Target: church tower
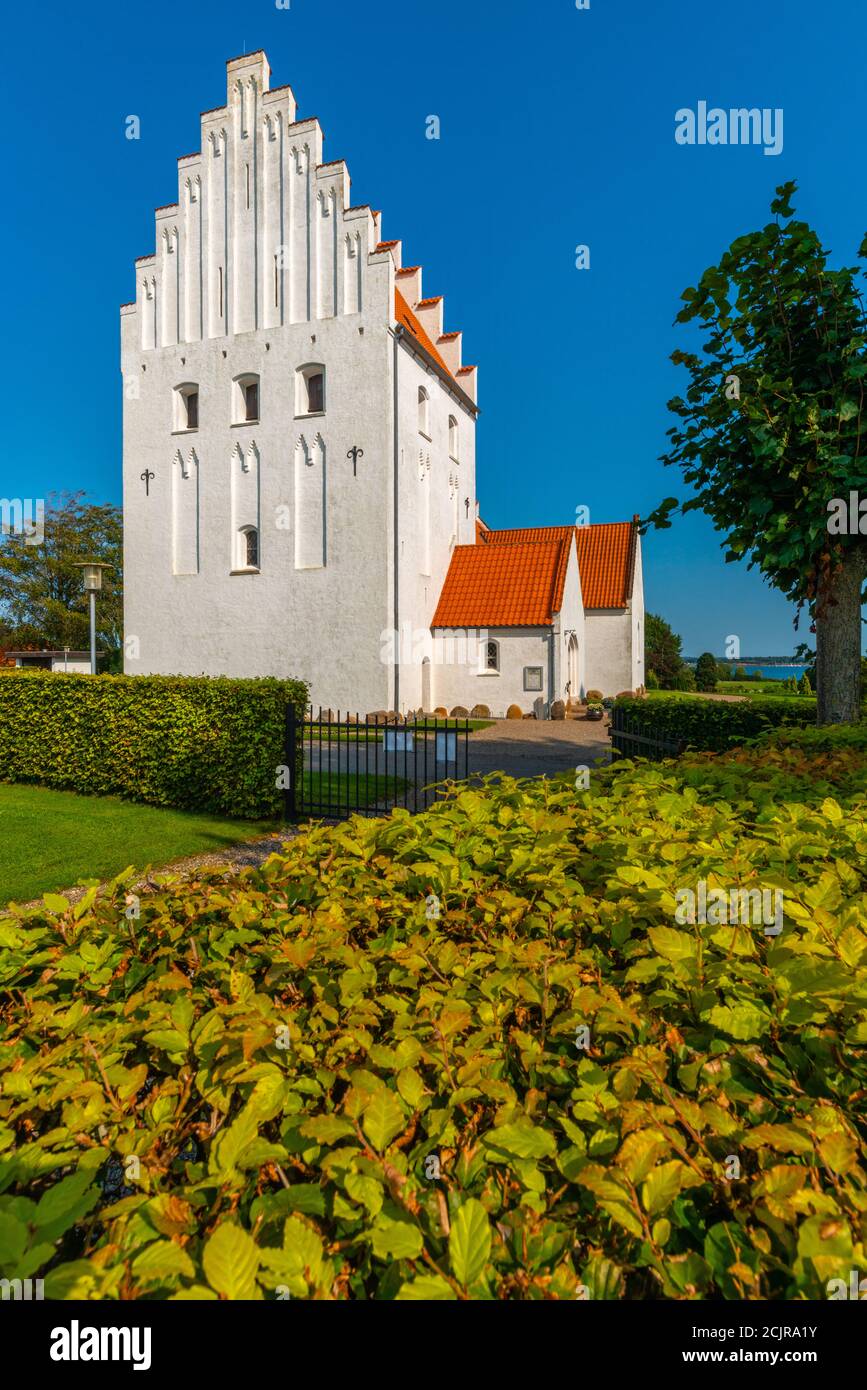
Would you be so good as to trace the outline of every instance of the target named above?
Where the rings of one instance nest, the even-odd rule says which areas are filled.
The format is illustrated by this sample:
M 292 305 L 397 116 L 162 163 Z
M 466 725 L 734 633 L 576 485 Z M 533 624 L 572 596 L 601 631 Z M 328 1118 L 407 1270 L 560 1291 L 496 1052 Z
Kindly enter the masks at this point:
M 200 150 L 177 160 L 177 201 L 155 211 L 155 250 L 135 261 L 136 299 L 120 308 L 124 404 L 125 664 L 126 672 L 297 677 L 309 681 L 313 703 L 355 711 L 423 704 L 422 669 L 404 640 L 396 664 L 387 634 L 428 630 L 455 545 L 475 542 L 476 369 L 461 364 L 461 334 L 444 330 L 442 298 L 423 298 L 420 267 L 403 267 L 400 241 L 382 241 L 380 212 L 352 203 L 346 163 L 323 160 L 323 133 L 315 116 L 299 119 L 290 87 L 271 87 L 268 59 L 260 51 L 228 61 L 226 104 L 202 114 Z

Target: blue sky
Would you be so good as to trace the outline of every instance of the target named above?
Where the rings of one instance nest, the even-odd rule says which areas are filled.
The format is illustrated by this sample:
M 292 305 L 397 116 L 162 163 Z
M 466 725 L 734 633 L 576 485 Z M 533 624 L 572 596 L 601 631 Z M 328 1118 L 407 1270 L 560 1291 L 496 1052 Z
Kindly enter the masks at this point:
M 85 489 L 94 499 L 120 501 L 121 457 L 118 305 L 134 296 L 133 259 L 153 250 L 153 208 L 176 200 L 176 156 L 199 148 L 198 113 L 225 101 L 225 59 L 261 47 L 268 52 L 274 84 L 291 83 L 302 115 L 317 114 L 326 134 L 325 159 L 347 159 L 354 200 L 383 209 L 383 236 L 403 239 L 405 264 L 423 264 L 425 294 L 445 294 L 446 329 L 462 328 L 465 360 L 479 363 L 478 491 L 484 518 L 493 527 L 567 522 L 583 504 L 597 523 L 646 513 L 666 495 L 685 495 L 678 475 L 658 463 L 670 421 L 665 403 L 683 384 L 668 355 L 685 336 L 672 327 L 681 294 L 736 236 L 764 223 L 775 185 L 796 178 L 798 212 L 814 223 L 837 261 L 850 264 L 867 227 L 863 113 L 867 10 L 864 0 L 728 0 L 724 6 L 672 0 L 597 0 L 580 12 L 572 0 L 349 4 L 347 0 L 194 4 L 187 0 L 149 8 L 98 3 L 79 8 L 51 3 L 17 7 L 6 17 L 8 110 L 17 113 L 6 154 L 8 200 L 3 225 L 7 325 L 2 347 L 10 429 L 0 469 L 0 496 L 43 496 L 53 489 Z M 705 518 L 693 515 L 644 540 L 646 601 L 682 634 L 686 653 L 722 649 L 727 634 L 738 634 L 745 654 L 785 654 L 794 648 L 793 609 L 752 570 L 723 563 L 720 537 Z M 675 111 L 705 100 L 709 106 L 784 109 L 784 151 L 776 158 L 755 147 L 682 147 L 674 142 Z M 141 117 L 141 140 L 124 138 L 129 113 Z M 426 117 L 440 116 L 441 140 L 426 140 Z M 590 246 L 590 270 L 574 267 L 578 244 Z

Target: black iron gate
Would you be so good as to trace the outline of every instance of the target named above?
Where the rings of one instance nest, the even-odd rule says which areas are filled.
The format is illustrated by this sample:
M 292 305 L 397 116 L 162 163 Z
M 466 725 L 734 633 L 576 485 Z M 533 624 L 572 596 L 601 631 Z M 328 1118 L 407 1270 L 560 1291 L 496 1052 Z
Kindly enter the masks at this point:
M 658 760 L 675 757 L 684 751 L 687 741 L 661 737 L 658 729 L 644 724 L 640 718 L 615 704 L 611 711 L 609 736 L 614 753 L 627 757 L 642 757 L 652 760 Z
M 438 796 L 437 785 L 447 780 L 462 780 L 468 776 L 468 720 L 409 717 L 397 721 L 394 716 L 360 716 L 319 710 L 315 717 L 311 709 L 302 723 L 292 705 L 286 708 L 286 760 L 290 784 L 284 791 L 286 819 L 309 818 L 341 819 L 353 813 L 383 814 L 398 806 L 414 812 L 425 810 Z M 299 767 L 298 748 L 303 752 L 303 773 Z

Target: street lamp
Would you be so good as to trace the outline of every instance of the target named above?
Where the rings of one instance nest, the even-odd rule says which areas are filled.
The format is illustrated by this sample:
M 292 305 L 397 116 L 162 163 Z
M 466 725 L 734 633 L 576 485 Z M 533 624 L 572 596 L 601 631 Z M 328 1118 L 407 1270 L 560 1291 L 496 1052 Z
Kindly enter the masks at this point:
M 76 566 L 83 569 L 84 590 L 89 594 L 91 674 L 95 675 L 97 671 L 96 640 L 96 595 L 102 588 L 102 570 L 114 568 L 112 565 L 99 562 L 77 562 Z

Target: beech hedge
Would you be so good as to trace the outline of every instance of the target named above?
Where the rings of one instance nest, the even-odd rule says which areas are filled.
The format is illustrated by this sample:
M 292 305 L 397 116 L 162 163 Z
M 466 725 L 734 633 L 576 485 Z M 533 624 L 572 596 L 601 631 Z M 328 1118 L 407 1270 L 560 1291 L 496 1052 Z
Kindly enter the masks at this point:
M 32 782 L 92 795 L 114 794 L 150 804 L 253 818 L 280 813 L 281 795 L 277 788 L 277 768 L 284 763 L 285 708 L 291 702 L 302 720 L 307 701 L 307 686 L 301 681 L 162 676 L 77 675 L 17 671 L 0 674 L 0 779 L 11 782 Z
M 698 750 L 722 752 L 735 745 L 757 737 L 774 728 L 816 725 L 816 700 L 770 697 L 763 700 L 726 701 L 695 698 L 662 698 L 642 699 L 625 697 L 616 699 L 615 707 L 624 710 L 631 721 L 651 738 L 684 742 L 688 746 Z
M 142 893 L 139 918 L 124 921 L 126 878 L 73 904 L 56 895 L 0 918 L 0 1277 L 42 1277 L 48 1299 L 827 1299 L 833 1280 L 867 1272 L 867 752 L 846 747 L 770 747 L 592 772 L 588 788 L 570 777 L 460 789 L 426 813 L 308 828 L 263 866 L 228 882 L 211 873 L 189 883 L 166 876 Z M 773 884 L 785 894 L 785 928 L 774 937 L 753 926 L 675 923 L 675 893 L 702 878 L 713 884 Z

